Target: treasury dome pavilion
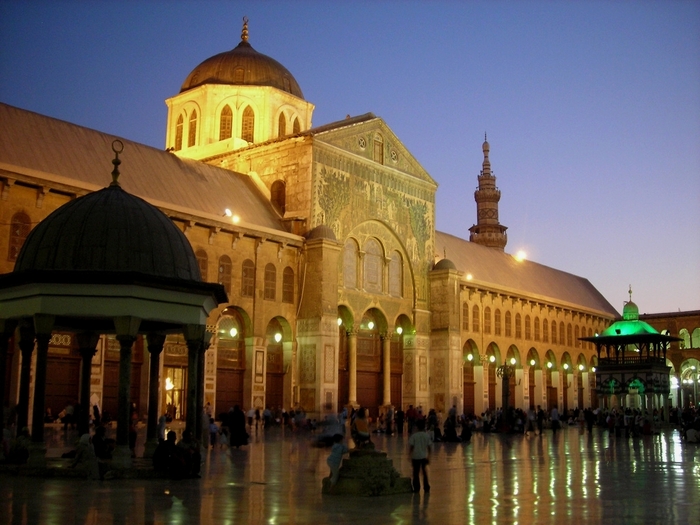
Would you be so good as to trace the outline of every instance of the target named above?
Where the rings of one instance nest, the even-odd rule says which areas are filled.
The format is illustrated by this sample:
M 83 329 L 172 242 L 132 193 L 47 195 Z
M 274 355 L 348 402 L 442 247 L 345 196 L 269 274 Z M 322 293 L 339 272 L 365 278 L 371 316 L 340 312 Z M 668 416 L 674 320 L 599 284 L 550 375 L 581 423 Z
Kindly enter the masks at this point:
M 210 337 L 199 374 L 203 393 L 200 404 L 188 404 L 188 367 L 192 366 L 185 333 L 166 329 L 161 358 L 152 366 L 146 337 L 136 333 L 132 349 L 130 399 L 139 415 L 167 412 L 180 420 L 203 405 L 217 415 L 233 407 L 303 408 L 311 418 L 350 405 L 367 407 L 374 417 L 388 404 L 479 413 L 502 406 L 503 388 L 498 366 L 513 366 L 507 396 L 512 407 L 596 407 L 595 344 L 580 340 L 604 331 L 619 314 L 587 279 L 507 254 L 507 228 L 499 222 L 500 191 L 490 165 L 490 144 L 484 140 L 482 169 L 473 166 L 478 186 L 474 193 L 476 220 L 466 240 L 434 229 L 437 184 L 381 118 L 368 113 L 321 125 L 312 124 L 313 108 L 293 76 L 282 64 L 252 48 L 246 22 L 238 46 L 205 60 L 187 74 L 179 92 L 167 100 L 166 149 L 162 150 L 0 103 L 0 272 L 11 275 L 28 235 L 53 211 L 102 187 L 114 140 L 122 141 L 121 188 L 165 213 L 189 244 L 202 282 L 222 285 L 227 300 L 212 307 L 203 323 Z M 89 384 L 82 382 L 79 330 L 58 329 L 49 334 L 44 406 L 55 414 L 82 398 L 115 417 L 118 412 L 120 344 L 113 330 L 100 334 L 91 360 Z M 2 312 L 2 402 L 6 409 L 17 404 L 23 378 L 19 330 Z M 170 258 L 177 246 L 171 243 L 161 256 Z M 149 401 L 149 384 L 156 382 L 156 394 Z

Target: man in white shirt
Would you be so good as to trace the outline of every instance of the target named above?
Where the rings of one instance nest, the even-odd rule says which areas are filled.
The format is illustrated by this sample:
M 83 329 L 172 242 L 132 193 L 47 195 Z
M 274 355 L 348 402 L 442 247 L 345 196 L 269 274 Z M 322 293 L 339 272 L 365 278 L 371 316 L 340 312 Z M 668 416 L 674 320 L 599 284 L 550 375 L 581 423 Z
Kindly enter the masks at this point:
M 429 462 L 429 457 L 432 450 L 432 441 L 429 434 L 425 430 L 425 419 L 418 419 L 416 422 L 417 431 L 409 437 L 409 442 L 413 471 L 413 492 L 420 492 L 420 473 L 422 470 L 424 490 L 426 493 L 430 491 L 430 487 L 428 479 L 427 466 Z

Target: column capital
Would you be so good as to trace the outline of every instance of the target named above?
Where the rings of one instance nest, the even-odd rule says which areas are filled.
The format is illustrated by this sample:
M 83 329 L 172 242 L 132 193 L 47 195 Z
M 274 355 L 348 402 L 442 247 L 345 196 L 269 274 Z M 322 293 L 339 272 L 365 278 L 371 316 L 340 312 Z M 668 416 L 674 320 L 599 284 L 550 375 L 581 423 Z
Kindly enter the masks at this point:
M 155 332 L 149 332 L 146 337 L 147 343 L 147 349 L 150 354 L 160 354 L 163 349 L 166 337 L 165 333 Z
M 135 340 L 140 327 L 141 319 L 137 317 L 129 316 L 120 316 L 113 319 L 115 328 L 117 335 L 117 339 L 121 341 L 120 336 L 126 336 L 131 337 Z
M 97 344 L 100 338 L 100 334 L 93 332 L 89 331 L 87 332 L 81 332 L 77 334 L 78 345 L 81 352 L 84 350 L 91 350 L 93 356 L 95 353 Z

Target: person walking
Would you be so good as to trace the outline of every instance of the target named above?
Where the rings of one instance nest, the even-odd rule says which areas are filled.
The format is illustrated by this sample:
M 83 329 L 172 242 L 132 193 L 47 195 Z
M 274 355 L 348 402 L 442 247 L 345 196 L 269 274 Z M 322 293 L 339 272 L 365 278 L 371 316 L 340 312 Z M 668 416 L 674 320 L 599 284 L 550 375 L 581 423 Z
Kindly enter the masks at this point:
M 556 436 L 556 432 L 560 427 L 560 419 L 557 407 L 556 406 L 552 408 L 550 415 L 551 425 L 553 433 L 553 436 Z
M 415 423 L 417 431 L 409 437 L 409 446 L 412 462 L 413 478 L 412 482 L 413 492 L 416 493 L 420 491 L 420 475 L 422 470 L 424 492 L 430 492 L 427 468 L 432 447 L 432 441 L 428 432 L 425 431 L 425 419 L 418 419 Z

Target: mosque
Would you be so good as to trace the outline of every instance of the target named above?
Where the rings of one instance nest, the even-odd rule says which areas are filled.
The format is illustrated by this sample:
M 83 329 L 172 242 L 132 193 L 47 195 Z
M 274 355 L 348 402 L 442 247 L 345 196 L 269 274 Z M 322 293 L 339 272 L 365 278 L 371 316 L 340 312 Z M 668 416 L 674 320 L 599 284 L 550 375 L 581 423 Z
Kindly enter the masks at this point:
M 595 345 L 583 340 L 605 330 L 620 315 L 587 279 L 507 254 L 507 228 L 499 222 L 500 192 L 489 161 L 490 145 L 484 140 L 481 171 L 476 166 L 476 221 L 467 240 L 435 230 L 435 197 L 438 185 L 382 119 L 369 113 L 321 125 L 312 124 L 314 105 L 305 99 L 298 82 L 282 64 L 252 48 L 246 21 L 238 47 L 204 60 L 187 75 L 178 93 L 166 100 L 168 110 L 164 151 L 0 103 L 0 274 L 12 273 L 29 233 L 55 209 L 108 185 L 113 140 L 123 142 L 119 182 L 124 189 L 162 211 L 190 243 L 202 282 L 222 285 L 227 296 L 207 312 L 208 349 L 202 366 L 203 404 L 218 414 L 233 406 L 301 408 L 315 418 L 348 405 L 368 407 L 374 417 L 387 405 L 477 413 L 502 406 L 504 394 L 514 407 L 597 407 Z M 140 335 L 132 346 L 130 400 L 141 415 L 149 409 L 149 382 L 157 381 L 158 412 L 184 419 L 188 410 L 188 344 L 183 334 L 167 333 L 156 376 L 149 369 L 148 342 Z M 82 366 L 77 333 L 53 331 L 48 346 L 45 404 L 55 414 L 80 398 Z M 118 412 L 120 344 L 113 330 L 104 329 L 88 362 L 90 403 L 113 415 Z M 9 332 L 3 384 L 5 406 L 17 403 L 22 366 L 18 335 Z M 143 237 L 130 250 L 153 255 L 157 239 Z M 78 236 L 91 236 L 99 226 L 88 221 L 74 232 Z M 138 270 L 146 261 L 134 256 Z

